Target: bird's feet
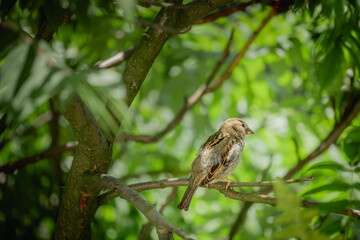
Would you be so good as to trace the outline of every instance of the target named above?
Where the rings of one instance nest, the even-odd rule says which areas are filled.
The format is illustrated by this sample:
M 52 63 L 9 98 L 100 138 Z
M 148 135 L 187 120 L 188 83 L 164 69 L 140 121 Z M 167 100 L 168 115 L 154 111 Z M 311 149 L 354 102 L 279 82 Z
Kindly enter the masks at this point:
M 233 182 L 233 181 L 227 178 L 226 179 L 227 181 L 225 189 L 226 189 L 226 192 L 231 182 Z

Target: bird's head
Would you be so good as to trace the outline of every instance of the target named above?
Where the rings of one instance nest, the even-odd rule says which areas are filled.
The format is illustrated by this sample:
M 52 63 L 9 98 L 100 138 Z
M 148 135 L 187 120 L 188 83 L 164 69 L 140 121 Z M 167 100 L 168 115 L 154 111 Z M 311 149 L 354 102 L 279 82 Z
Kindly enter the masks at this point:
M 244 121 L 238 118 L 229 118 L 231 119 L 227 119 L 222 125 L 220 129 L 223 130 L 227 131 L 229 133 L 234 136 L 240 136 L 244 139 L 247 134 L 254 134 L 254 133 L 248 126 Z

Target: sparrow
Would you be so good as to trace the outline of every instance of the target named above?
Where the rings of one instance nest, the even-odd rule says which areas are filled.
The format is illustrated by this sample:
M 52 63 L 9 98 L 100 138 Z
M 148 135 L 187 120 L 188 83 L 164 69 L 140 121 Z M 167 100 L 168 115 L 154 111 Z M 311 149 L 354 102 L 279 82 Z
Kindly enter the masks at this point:
M 236 118 L 230 118 L 225 121 L 217 132 L 209 137 L 205 143 L 200 148 L 191 166 L 191 171 L 189 177 L 189 185 L 185 192 L 181 201 L 177 207 L 178 209 L 187 211 L 194 195 L 197 189 L 200 185 L 206 185 L 210 183 L 225 179 L 227 179 L 226 191 L 231 181 L 227 177 L 231 174 L 238 164 L 240 160 L 244 146 L 245 138 L 247 134 L 255 134 L 242 119 Z

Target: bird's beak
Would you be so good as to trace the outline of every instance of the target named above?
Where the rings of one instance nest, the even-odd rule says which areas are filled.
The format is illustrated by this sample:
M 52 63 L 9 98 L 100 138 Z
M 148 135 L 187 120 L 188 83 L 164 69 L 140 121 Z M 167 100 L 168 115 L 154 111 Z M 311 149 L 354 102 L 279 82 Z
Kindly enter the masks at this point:
M 249 128 L 247 128 L 246 131 L 247 134 L 254 134 L 254 132 Z

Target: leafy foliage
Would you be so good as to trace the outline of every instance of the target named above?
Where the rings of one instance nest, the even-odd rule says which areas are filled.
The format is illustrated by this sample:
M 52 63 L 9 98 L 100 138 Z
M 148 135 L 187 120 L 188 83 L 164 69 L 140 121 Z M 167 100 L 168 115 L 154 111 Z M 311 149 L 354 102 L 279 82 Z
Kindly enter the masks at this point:
M 131 47 L 146 35 L 141 22 L 151 23 L 160 9 L 156 6 L 144 7 L 135 1 L 78 1 L 3 0 L 0 4 L 1 25 L 0 30 L 0 115 L 1 121 L 0 166 L 46 151 L 56 140 L 58 146 L 76 140 L 63 116 L 58 117 L 58 134 L 53 134 L 51 117 L 58 111 L 52 110 L 49 102 L 56 99 L 56 110 L 66 105 L 77 92 L 83 99 L 106 135 L 129 133 L 138 134 L 156 134 L 170 122 L 183 105 L 183 98 L 190 95 L 206 80 L 222 53 L 232 29 L 236 29 L 229 58 L 223 64 L 220 73 L 228 66 L 271 9 L 266 3 L 254 4 L 242 11 L 207 24 L 194 25 L 190 31 L 170 38 L 158 56 L 130 109 L 122 102 L 126 94 L 122 76 L 126 63 L 109 69 L 98 69 L 99 62 Z M 256 181 L 266 171 L 265 181 L 282 176 L 316 148 L 359 98 L 360 86 L 359 76 L 360 60 L 359 2 L 350 0 L 296 0 L 291 10 L 275 16 L 261 32 L 232 74 L 217 91 L 204 95 L 200 102 L 187 112 L 184 118 L 176 128 L 156 143 L 148 145 L 134 142 L 115 143 L 113 161 L 109 174 L 123 179 L 126 184 L 173 177 L 187 177 L 192 161 L 200 145 L 229 117 L 242 117 L 257 134 L 248 137 L 241 163 L 230 178 L 240 181 Z M 276 208 L 259 204 L 252 207 L 247 214 L 246 221 L 237 234 L 245 239 L 286 239 L 294 236 L 303 239 L 324 239 L 339 237 L 359 238 L 359 221 L 332 213 L 345 208 L 360 209 L 360 179 L 360 119 L 358 115 L 336 143 L 296 175 L 316 175 L 316 181 L 291 188 L 306 199 L 325 202 L 316 209 L 301 210 L 298 206 L 299 198 L 280 182 L 274 188 L 279 201 Z M 61 193 L 73 159 L 73 152 L 61 154 L 61 162 L 51 158 L 27 165 L 11 174 L 0 173 L 0 235 L 12 239 L 32 238 L 52 239 Z M 199 189 L 188 212 L 178 212 L 176 206 L 184 189 L 180 188 L 177 198 L 166 207 L 163 215 L 175 225 L 201 239 L 219 239 L 227 236 L 242 206 L 236 201 L 225 198 L 216 191 Z M 93 224 L 93 239 L 136 239 L 147 220 L 135 208 L 122 199 L 117 199 L 98 209 Z M 163 189 L 141 193 L 149 202 L 159 207 L 172 189 Z M 45 24 L 55 33 L 47 41 L 35 39 L 40 33 L 46 34 Z M 144 239 L 156 239 L 156 231 L 151 228 Z M 113 115 L 123 119 L 121 129 L 117 129 Z M 319 229 L 314 232 L 314 225 L 323 222 Z M 274 218 L 280 212 L 284 215 Z
M 299 206 L 300 205 L 300 201 L 280 179 L 275 185 L 275 191 L 277 198 L 277 208 L 282 214 L 276 218 L 275 223 L 278 227 L 279 231 L 273 234 L 275 239 L 285 239 L 294 238 L 307 240 L 314 239 L 325 240 L 330 238 L 316 231 L 310 229 L 309 225 L 311 221 L 319 212 L 315 209 L 307 209 L 301 210 Z

